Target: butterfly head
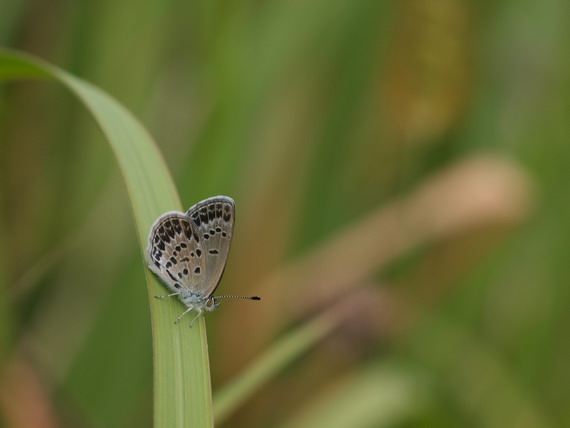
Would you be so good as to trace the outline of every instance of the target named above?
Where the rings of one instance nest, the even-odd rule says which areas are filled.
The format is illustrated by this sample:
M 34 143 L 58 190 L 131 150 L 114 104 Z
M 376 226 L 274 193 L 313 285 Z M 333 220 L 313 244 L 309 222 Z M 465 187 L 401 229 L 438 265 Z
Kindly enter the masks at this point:
M 207 311 L 212 311 L 219 307 L 219 306 L 221 302 L 220 301 L 215 298 L 217 297 L 211 296 L 213 297 L 209 297 L 206 301 L 205 308 Z

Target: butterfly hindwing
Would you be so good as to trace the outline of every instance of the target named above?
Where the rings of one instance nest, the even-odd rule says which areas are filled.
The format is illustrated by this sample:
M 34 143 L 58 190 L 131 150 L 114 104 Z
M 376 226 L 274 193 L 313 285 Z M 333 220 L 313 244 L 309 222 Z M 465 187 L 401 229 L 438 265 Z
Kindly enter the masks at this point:
M 200 238 L 189 218 L 184 213 L 176 212 L 170 212 L 161 216 L 154 224 L 150 234 L 147 255 L 149 266 L 163 281 L 171 291 L 178 292 L 182 288 L 193 290 L 196 285 L 202 282 L 206 275 L 205 268 L 205 259 L 203 250 L 200 245 Z

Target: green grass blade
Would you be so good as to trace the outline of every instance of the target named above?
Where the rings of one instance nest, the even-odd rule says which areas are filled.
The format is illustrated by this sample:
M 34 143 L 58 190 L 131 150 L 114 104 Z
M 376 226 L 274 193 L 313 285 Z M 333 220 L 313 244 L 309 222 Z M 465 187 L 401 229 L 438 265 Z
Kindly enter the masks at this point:
M 245 371 L 215 394 L 214 401 L 214 412 L 216 424 L 222 424 L 236 410 L 259 389 L 292 363 L 330 334 L 341 324 L 354 315 L 354 307 L 366 308 L 366 302 L 369 296 L 367 292 L 354 293 L 351 297 L 337 303 L 328 308 L 308 322 L 288 333 L 257 358 Z
M 215 394 L 214 409 L 216 423 L 221 424 L 251 396 L 257 390 L 322 339 L 338 324 L 330 312 L 327 313 L 289 333 L 258 358 L 246 371 Z
M 134 116 L 110 96 L 92 85 L 36 58 L 16 52 L 2 49 L 0 53 L 0 79 L 46 78 L 58 81 L 72 91 L 87 108 L 97 122 L 114 153 L 126 184 L 141 248 L 145 251 L 148 232 L 154 220 L 167 210 L 181 210 L 181 205 L 172 178 L 159 151 L 151 137 Z M 154 427 L 201 427 L 212 426 L 212 402 L 205 325 L 202 317 L 192 330 L 185 325 L 176 326 L 172 323 L 182 310 L 181 304 L 175 301 L 157 301 L 151 296 L 164 294 L 164 288 L 145 266 L 147 285 L 150 301 L 153 336 L 154 380 Z

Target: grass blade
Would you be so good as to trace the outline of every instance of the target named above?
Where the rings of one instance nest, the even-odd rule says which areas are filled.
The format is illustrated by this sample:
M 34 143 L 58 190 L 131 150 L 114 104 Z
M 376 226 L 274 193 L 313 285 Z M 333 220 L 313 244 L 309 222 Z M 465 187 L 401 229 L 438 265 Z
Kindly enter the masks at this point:
M 214 416 L 217 424 L 224 423 L 232 414 L 236 410 L 264 385 L 292 363 L 319 343 L 342 324 L 354 317 L 356 313 L 365 313 L 377 311 L 377 300 L 366 290 L 360 290 L 329 307 L 311 320 L 290 332 L 273 344 L 263 353 L 244 371 L 215 394 L 214 401 Z
M 147 234 L 154 220 L 166 210 L 181 210 L 181 204 L 169 171 L 158 149 L 149 134 L 132 114 L 110 96 L 96 87 L 36 58 L 13 51 L 1 49 L 0 54 L 0 79 L 46 78 L 60 82 L 75 94 L 94 117 L 115 155 L 127 187 L 140 245 L 143 252 L 146 247 Z M 173 321 L 180 312 L 181 304 L 173 300 L 169 302 L 155 301 L 152 296 L 164 293 L 164 289 L 153 275 L 145 268 L 150 301 L 153 338 L 154 380 L 154 422 L 155 427 L 212 426 L 211 390 L 205 324 L 202 317 L 191 331 L 185 326 L 174 326 Z
M 338 323 L 331 312 L 327 311 L 326 313 L 288 334 L 273 345 L 252 364 L 246 371 L 215 394 L 215 405 L 214 409 L 216 423 L 221 424 L 255 392 L 269 380 L 279 373 L 293 361 L 306 352 L 328 334 Z

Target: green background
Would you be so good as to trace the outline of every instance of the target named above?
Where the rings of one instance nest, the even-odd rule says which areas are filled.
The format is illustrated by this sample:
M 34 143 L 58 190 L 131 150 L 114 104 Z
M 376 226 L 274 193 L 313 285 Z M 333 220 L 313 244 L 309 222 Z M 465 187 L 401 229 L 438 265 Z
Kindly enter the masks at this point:
M 219 426 L 434 427 L 553 427 L 570 425 L 567 391 L 570 380 L 569 304 L 570 198 L 565 186 L 568 180 L 570 71 L 567 47 L 570 7 L 566 1 L 368 0 L 181 1 L 177 0 L 26 1 L 4 0 L 0 5 L 0 44 L 32 53 L 104 89 L 130 109 L 151 132 L 173 173 L 184 207 L 217 193 L 232 196 L 237 202 L 236 232 L 220 294 L 261 294 L 263 302 L 227 301 L 207 319 L 214 398 L 244 372 L 263 368 L 259 355 L 283 356 L 283 366 L 266 377 Z M 152 420 L 152 365 L 150 321 L 142 260 L 123 182 L 111 152 L 87 112 L 60 85 L 27 82 L 0 86 L 0 422 L 6 426 L 148 427 Z M 289 357 L 282 341 L 324 316 L 335 321 Z

